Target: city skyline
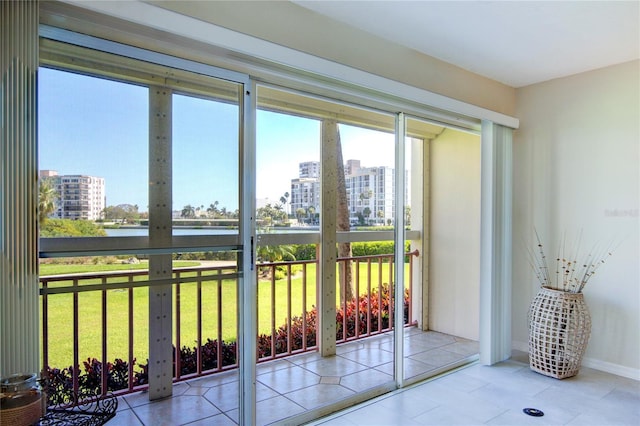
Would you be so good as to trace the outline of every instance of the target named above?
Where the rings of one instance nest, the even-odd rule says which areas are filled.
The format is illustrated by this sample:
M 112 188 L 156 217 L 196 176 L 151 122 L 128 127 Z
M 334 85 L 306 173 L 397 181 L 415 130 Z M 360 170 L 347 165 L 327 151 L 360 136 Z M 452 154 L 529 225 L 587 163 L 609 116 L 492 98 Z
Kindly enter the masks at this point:
M 86 175 L 105 178 L 106 206 L 125 204 L 138 205 L 140 212 L 148 211 L 148 89 L 141 86 L 44 68 L 39 70 L 39 170 L 54 170 L 63 175 Z M 235 105 L 176 93 L 173 97 L 173 210 L 180 210 L 186 205 L 207 207 L 215 202 L 231 211 L 238 209 L 238 111 Z M 297 177 L 299 162 L 320 161 L 320 121 L 258 109 L 256 121 L 256 198 L 278 201 L 285 192 L 290 192 L 291 179 Z M 394 134 L 339 124 L 344 160 L 359 159 L 363 166 L 394 166 Z

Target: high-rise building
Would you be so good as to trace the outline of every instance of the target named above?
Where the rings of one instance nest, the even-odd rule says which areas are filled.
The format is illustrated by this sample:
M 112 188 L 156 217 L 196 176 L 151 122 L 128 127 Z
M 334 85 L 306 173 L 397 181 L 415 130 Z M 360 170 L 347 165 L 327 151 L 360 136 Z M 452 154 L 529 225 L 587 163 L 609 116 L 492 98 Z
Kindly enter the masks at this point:
M 374 224 L 385 225 L 394 219 L 394 206 L 395 184 L 394 169 L 390 167 L 361 167 L 360 160 L 347 160 L 344 168 L 346 189 L 351 223 L 359 223 L 361 216 L 367 224 Z M 300 208 L 307 212 L 310 206 L 319 213 L 320 201 L 320 162 L 304 162 L 299 164 L 299 177 L 291 180 L 291 210 L 294 215 Z
M 320 162 L 316 161 L 305 162 L 299 163 L 299 177 L 291 180 L 290 202 L 291 214 L 296 216 L 300 216 L 298 213 L 299 209 L 303 209 L 305 213 L 302 215 L 307 221 L 312 220 L 315 213 L 319 213 L 320 199 Z
M 320 179 L 320 161 L 309 161 L 305 162 L 299 163 L 299 178 L 313 178 Z
M 375 224 L 384 225 L 393 220 L 395 187 L 394 169 L 389 167 L 360 167 L 360 160 L 348 160 L 345 169 L 345 182 L 351 222 L 357 223 L 361 214 L 366 224 Z
M 40 170 L 40 177 L 54 179 L 54 186 L 58 195 L 56 202 L 56 207 L 51 217 L 66 219 L 74 219 L 95 220 L 100 219 L 106 206 L 105 191 L 105 182 L 104 178 L 85 175 L 58 175 L 56 171 L 50 170 Z

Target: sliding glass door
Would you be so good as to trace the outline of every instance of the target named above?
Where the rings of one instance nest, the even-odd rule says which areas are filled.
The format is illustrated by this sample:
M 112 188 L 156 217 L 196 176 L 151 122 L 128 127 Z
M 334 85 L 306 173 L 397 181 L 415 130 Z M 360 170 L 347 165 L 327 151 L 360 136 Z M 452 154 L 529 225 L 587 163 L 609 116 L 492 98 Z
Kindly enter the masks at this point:
M 106 235 L 77 238 L 56 234 L 64 226 L 41 226 L 41 258 L 58 258 L 118 271 L 82 282 L 71 277 L 41 279 L 46 369 L 61 361 L 78 367 L 84 358 L 101 363 L 119 359 L 128 379 L 120 385 L 131 392 L 148 385 L 150 400 L 172 395 L 175 383 L 185 380 L 214 406 L 207 417 L 231 420 L 240 424 L 307 421 L 428 377 L 469 360 L 477 351 L 476 290 L 479 182 L 479 136 L 422 119 L 254 82 L 246 75 L 159 55 L 144 62 L 118 53 L 121 45 L 105 43 L 105 52 L 43 39 L 42 46 L 40 155 L 42 192 L 54 198 L 40 224 L 66 220 L 96 225 Z M 71 378 L 77 390 L 83 380 L 76 367 Z M 108 372 L 103 371 L 100 391 L 107 393 Z M 53 336 L 74 336 L 66 347 Z M 100 325 L 86 327 L 99 310 Z M 118 312 L 127 312 L 126 321 L 113 320 Z M 47 324 L 66 324 L 64 333 Z M 145 420 L 155 422 L 150 409 Z M 196 395 L 175 395 L 186 400 Z
M 243 300 L 253 284 L 253 215 L 244 211 L 254 192 L 252 170 L 253 141 L 247 108 L 252 98 L 249 78 L 244 75 L 149 53 L 145 62 L 119 55 L 120 44 L 104 44 L 106 52 L 43 39 L 39 88 L 39 134 L 41 211 L 40 224 L 43 367 L 49 371 L 66 371 L 70 375 L 55 391 L 105 394 L 149 388 L 144 398 L 155 400 L 172 395 L 187 404 L 204 396 L 211 404 L 202 405 L 202 410 L 176 413 L 174 418 L 158 418 L 159 410 L 140 408 L 136 413 L 146 423 L 194 421 L 207 416 L 213 422 L 224 419 L 246 423 L 254 409 L 251 399 L 241 399 L 252 380 L 243 381 L 238 368 L 243 366 L 243 329 L 251 310 Z M 197 394 L 182 395 L 178 383 L 187 379 Z M 256 347 L 250 338 L 245 353 Z M 53 401 L 65 395 L 51 395 Z
M 257 424 L 263 424 L 275 421 L 304 422 L 365 400 L 395 388 L 394 316 L 393 285 L 394 280 L 395 162 L 394 138 L 396 118 L 391 114 L 268 86 L 258 86 L 257 133 L 256 137 L 257 167 L 256 215 L 258 223 L 257 270 L 258 359 L 256 380 L 257 396 Z

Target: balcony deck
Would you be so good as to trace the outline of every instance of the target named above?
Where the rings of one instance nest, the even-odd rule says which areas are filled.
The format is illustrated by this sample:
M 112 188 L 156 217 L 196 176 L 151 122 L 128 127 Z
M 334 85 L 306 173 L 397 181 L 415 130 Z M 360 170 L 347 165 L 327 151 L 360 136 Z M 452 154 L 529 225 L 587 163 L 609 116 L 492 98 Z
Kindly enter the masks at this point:
M 336 357 L 322 358 L 316 351 L 258 364 L 257 369 L 257 424 L 262 425 L 280 421 L 288 417 L 319 409 L 331 403 L 342 402 L 345 407 L 357 402 L 359 392 L 361 401 L 367 397 L 367 391 L 393 381 L 393 334 L 387 333 L 339 345 Z M 175 384 L 172 398 L 150 402 L 145 391 L 120 397 L 119 415 L 111 422 L 120 425 L 175 425 L 191 423 L 198 424 L 232 425 L 238 422 L 238 369 Z M 439 373 L 447 366 L 463 363 L 479 351 L 476 342 L 436 332 L 423 332 L 414 327 L 405 329 L 405 376 L 409 378 Z

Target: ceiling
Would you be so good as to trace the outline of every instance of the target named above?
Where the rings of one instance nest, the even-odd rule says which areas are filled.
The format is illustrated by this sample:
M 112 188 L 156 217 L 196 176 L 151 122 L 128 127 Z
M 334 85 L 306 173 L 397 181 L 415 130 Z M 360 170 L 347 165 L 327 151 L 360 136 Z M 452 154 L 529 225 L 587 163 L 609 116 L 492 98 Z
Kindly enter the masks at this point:
M 520 87 L 640 58 L 640 1 L 365 1 L 322 1 L 291 0 L 295 4 L 325 16 L 468 70 L 514 87 Z

